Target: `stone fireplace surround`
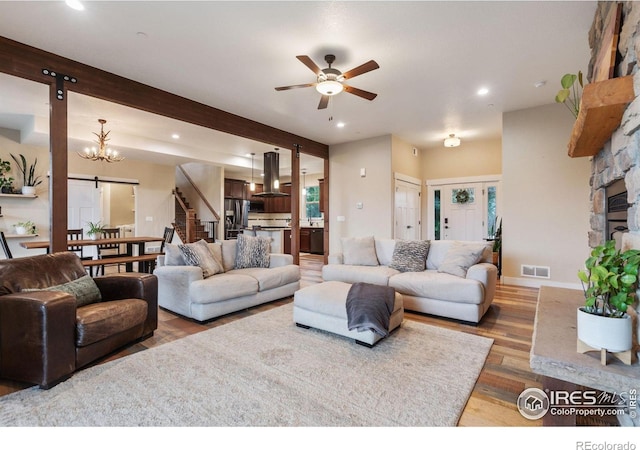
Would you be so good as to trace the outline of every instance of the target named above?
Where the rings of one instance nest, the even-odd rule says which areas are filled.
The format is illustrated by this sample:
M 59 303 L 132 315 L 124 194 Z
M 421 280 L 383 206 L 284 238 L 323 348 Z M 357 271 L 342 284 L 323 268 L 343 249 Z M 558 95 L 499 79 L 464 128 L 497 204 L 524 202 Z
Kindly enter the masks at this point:
M 603 244 L 607 239 L 607 187 L 617 180 L 624 179 L 627 192 L 627 201 L 630 205 L 627 214 L 627 224 L 629 231 L 622 236 L 622 248 L 640 248 L 640 101 L 636 95 L 640 90 L 640 75 L 638 64 L 640 57 L 640 2 L 627 1 L 623 3 L 621 26 L 615 77 L 630 75 L 634 75 L 634 90 L 636 96 L 626 109 L 619 128 L 613 132 L 612 137 L 592 160 L 592 164 L 590 184 L 591 188 L 591 212 L 589 238 L 590 248 Z M 604 20 L 609 12 L 609 8 L 614 7 L 617 3 L 599 1 L 594 20 L 589 35 L 589 39 L 592 55 L 587 79 L 591 79 L 593 72 L 593 66 L 600 42 Z

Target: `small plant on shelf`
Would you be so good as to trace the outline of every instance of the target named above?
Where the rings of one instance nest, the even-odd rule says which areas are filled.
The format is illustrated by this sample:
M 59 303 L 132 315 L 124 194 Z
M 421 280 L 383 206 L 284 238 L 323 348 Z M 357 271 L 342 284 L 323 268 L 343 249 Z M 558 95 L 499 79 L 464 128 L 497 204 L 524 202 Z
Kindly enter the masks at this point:
M 15 229 L 17 234 L 36 234 L 36 226 L 34 222 L 30 220 L 26 220 L 28 221 L 22 221 L 17 223 L 13 225 Z
M 583 84 L 583 79 L 582 72 L 579 70 L 577 74 L 566 73 L 561 79 L 561 83 L 562 89 L 556 94 L 555 101 L 558 103 L 563 103 L 569 110 L 576 119 L 579 113 Z

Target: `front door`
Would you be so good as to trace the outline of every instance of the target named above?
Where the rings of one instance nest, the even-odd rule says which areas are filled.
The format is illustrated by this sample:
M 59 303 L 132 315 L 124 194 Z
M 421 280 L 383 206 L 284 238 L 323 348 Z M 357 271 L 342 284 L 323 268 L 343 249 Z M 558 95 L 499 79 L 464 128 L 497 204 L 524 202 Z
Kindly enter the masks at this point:
M 444 186 L 442 191 L 443 195 L 441 200 L 442 208 L 442 221 L 443 239 L 454 240 L 481 240 L 486 237 L 485 226 L 483 215 L 484 192 L 482 183 L 468 183 Z

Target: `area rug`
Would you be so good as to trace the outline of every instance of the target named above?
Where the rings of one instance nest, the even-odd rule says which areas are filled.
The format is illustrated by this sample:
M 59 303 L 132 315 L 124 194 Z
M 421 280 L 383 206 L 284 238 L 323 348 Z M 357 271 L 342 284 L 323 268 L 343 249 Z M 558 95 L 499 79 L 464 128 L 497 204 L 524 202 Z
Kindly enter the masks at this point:
M 473 388 L 493 341 L 486 338 L 406 320 L 398 330 L 370 350 L 349 339 L 313 329 L 297 328 L 292 320 L 292 304 L 288 304 L 190 336 L 80 371 L 71 378 L 49 390 L 30 388 L 0 398 L 0 426 L 226 426 L 320 426 L 345 427 L 412 426 L 455 426 Z

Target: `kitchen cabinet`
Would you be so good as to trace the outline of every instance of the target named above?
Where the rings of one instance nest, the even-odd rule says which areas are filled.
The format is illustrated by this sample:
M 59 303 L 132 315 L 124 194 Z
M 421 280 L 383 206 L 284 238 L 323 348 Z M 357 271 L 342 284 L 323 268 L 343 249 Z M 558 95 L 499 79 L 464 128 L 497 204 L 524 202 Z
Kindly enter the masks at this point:
M 311 249 L 311 229 L 309 228 L 300 228 L 299 237 L 300 235 L 300 252 L 306 253 L 310 253 Z
M 291 248 L 291 229 L 286 229 L 284 230 L 283 231 L 283 239 L 282 237 L 283 243 L 283 253 L 287 254 L 291 254 L 292 253 Z
M 287 183 L 280 186 L 280 191 L 283 193 L 288 194 L 287 196 L 283 196 L 271 197 L 264 198 L 264 202 L 265 206 L 264 210 L 268 213 L 291 213 L 291 184 Z
M 226 179 L 225 177 L 224 184 L 224 197 L 227 198 L 238 199 L 242 200 L 245 199 L 245 187 L 246 183 L 244 180 Z
M 250 191 L 250 184 L 246 184 L 246 189 L 245 198 L 251 201 L 252 202 L 264 202 L 264 198 L 256 195 L 263 192 L 263 184 L 258 184 L 256 183 L 255 187 L 255 191 Z
M 324 229 L 319 227 L 304 227 L 300 229 L 300 252 L 324 255 Z

